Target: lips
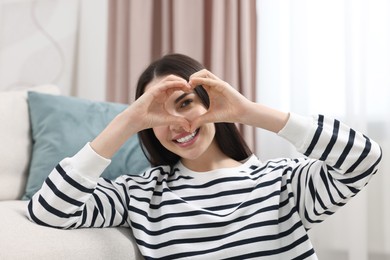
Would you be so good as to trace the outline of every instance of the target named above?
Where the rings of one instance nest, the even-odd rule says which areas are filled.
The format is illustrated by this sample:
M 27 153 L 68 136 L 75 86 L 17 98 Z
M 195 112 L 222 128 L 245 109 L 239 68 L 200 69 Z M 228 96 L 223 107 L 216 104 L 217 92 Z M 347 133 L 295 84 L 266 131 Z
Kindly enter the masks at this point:
M 173 139 L 174 142 L 181 144 L 185 144 L 191 141 L 195 138 L 199 131 L 199 128 L 197 129 L 192 133 L 190 134 L 183 134 L 181 135 L 177 138 Z

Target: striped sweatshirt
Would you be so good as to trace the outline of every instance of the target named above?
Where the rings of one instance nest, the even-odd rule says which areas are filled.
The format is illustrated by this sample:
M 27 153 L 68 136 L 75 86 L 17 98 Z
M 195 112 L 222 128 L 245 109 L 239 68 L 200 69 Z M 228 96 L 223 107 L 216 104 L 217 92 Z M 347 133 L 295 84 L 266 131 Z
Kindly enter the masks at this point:
M 333 119 L 322 116 L 307 117 L 291 114 L 287 124 L 278 134 L 293 144 L 304 156 L 296 159 L 282 158 L 261 162 L 253 155 L 237 167 L 201 172 L 192 171 L 179 162 L 173 166 L 161 166 L 152 168 L 139 175 L 124 175 L 112 181 L 98 177 L 111 161 L 96 154 L 87 143 L 74 157 L 63 159 L 49 175 L 42 187 L 32 198 L 28 206 L 28 217 L 38 224 L 59 228 L 104 227 L 123 226 L 131 228 L 140 252 L 147 259 L 318 259 L 306 231 L 332 214 L 362 189 L 377 170 L 381 157 L 381 149 L 379 145 L 364 135 Z

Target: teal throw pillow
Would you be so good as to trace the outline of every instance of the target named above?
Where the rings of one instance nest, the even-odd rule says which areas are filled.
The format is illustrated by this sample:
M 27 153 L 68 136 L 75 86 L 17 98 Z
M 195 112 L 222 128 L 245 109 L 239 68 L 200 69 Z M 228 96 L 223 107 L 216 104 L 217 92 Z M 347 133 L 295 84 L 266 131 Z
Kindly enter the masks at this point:
M 32 147 L 32 155 L 27 183 L 25 193 L 23 199 L 28 200 L 39 190 L 48 175 L 59 162 L 66 157 L 72 156 L 76 153 L 88 142 L 93 140 L 106 126 L 116 115 L 125 109 L 127 105 L 115 103 L 91 101 L 79 98 L 65 96 L 45 94 L 34 92 L 28 92 L 28 102 L 32 133 L 33 146 Z M 111 163 L 102 174 L 103 177 L 113 180 L 120 175 L 127 174 L 136 174 L 141 173 L 149 166 L 148 162 L 141 149 L 137 134 L 128 140 L 112 159 Z

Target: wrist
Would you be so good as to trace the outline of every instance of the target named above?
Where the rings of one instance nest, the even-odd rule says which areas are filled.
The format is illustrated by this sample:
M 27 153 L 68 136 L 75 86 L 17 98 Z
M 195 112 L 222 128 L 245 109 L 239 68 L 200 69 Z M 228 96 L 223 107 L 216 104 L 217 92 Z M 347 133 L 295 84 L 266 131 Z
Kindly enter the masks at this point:
M 134 135 L 140 131 L 145 129 L 145 126 L 141 124 L 144 122 L 141 117 L 139 113 L 137 115 L 137 111 L 132 111 L 134 110 L 130 108 L 132 107 L 129 107 L 121 113 L 117 115 L 117 117 L 113 120 L 117 120 L 118 127 L 126 134 L 130 136 Z
M 108 159 L 110 159 L 121 147 L 130 137 L 138 132 L 137 128 L 133 122 L 136 122 L 132 117 L 128 115 L 127 110 L 126 110 L 116 116 L 107 126 L 90 144 L 93 150 L 100 155 Z

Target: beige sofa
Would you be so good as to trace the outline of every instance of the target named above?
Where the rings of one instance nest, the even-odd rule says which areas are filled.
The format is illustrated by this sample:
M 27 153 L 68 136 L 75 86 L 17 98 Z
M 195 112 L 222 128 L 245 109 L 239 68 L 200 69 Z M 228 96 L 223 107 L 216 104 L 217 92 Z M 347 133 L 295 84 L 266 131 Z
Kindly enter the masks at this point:
M 94 228 L 71 230 L 62 230 L 40 226 L 29 221 L 26 215 L 27 200 L 21 200 L 26 190 L 34 145 L 31 135 L 31 129 L 27 99 L 28 95 L 26 90 L 0 92 L 0 174 L 1 178 L 0 187 L 0 259 L 4 260 L 13 259 L 73 259 L 142 259 L 137 249 L 129 228 L 108 228 L 102 229 Z M 51 86 L 41 86 L 33 88 L 34 91 L 56 94 L 60 94 L 58 88 Z

